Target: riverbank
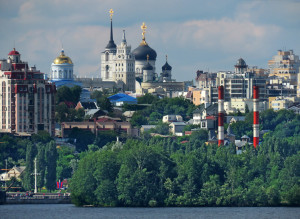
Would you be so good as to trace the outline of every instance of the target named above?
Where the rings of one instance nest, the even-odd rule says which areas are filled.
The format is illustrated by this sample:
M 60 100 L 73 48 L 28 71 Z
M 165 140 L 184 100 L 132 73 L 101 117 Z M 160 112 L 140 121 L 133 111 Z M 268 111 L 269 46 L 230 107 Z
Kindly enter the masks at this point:
M 55 194 L 35 194 L 30 196 L 24 195 L 20 193 L 15 193 L 13 194 L 7 194 L 5 204 L 71 204 L 71 198 L 69 195 Z

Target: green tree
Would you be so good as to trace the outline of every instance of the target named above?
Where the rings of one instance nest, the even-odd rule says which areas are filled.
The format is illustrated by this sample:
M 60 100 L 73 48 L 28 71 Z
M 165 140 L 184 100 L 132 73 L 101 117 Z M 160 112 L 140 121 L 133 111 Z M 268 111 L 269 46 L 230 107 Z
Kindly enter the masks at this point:
M 117 183 L 118 197 L 120 202 L 121 202 L 126 206 L 147 206 L 151 200 L 156 202 L 160 205 L 162 204 L 165 196 L 164 180 L 160 180 L 162 172 L 161 171 L 162 164 L 166 162 L 165 157 L 158 153 L 154 148 L 141 144 L 136 141 L 129 141 L 122 147 L 128 150 L 121 150 L 125 153 L 122 154 L 121 161 L 122 161 L 120 170 L 116 181 Z M 163 178 L 168 179 L 168 173 L 165 173 Z
M 72 94 L 72 98 L 73 99 L 69 100 L 73 102 L 76 103 L 80 100 L 80 96 L 82 91 L 82 88 L 80 86 L 76 85 L 76 86 L 70 88 Z
M 73 101 L 73 94 L 71 89 L 70 88 L 66 86 L 63 86 L 61 87 L 57 90 L 56 97 L 57 104 L 64 101 Z
M 152 112 L 149 117 L 150 122 L 151 121 L 155 121 L 154 122 L 158 121 L 162 119 L 162 115 L 160 113 L 156 112 Z
M 97 90 L 93 91 L 93 93 L 91 94 L 91 98 L 94 99 L 98 99 L 102 97 L 103 96 L 103 92 L 98 90 Z
M 79 108 L 76 113 L 75 120 L 78 121 L 83 121 L 85 114 L 85 112 L 83 108 Z
M 45 144 L 44 144 L 40 142 L 36 144 L 37 150 L 37 173 L 39 173 L 39 176 L 37 176 L 37 186 L 40 190 L 44 185 L 45 179 L 45 169 L 46 165 L 45 158 Z
M 159 100 L 159 98 L 158 97 L 148 93 L 142 96 L 137 98 L 138 102 L 138 104 L 151 104 Z
M 50 136 L 49 132 L 42 130 L 44 131 L 38 131 L 38 133 L 37 134 L 33 134 L 31 138 L 34 143 L 38 143 L 39 142 L 43 143 L 47 143 L 51 141 L 52 140 L 54 139 Z
M 97 201 L 96 195 L 95 192 L 97 188 L 97 182 L 95 179 L 94 174 L 96 170 L 97 166 L 95 163 L 97 154 L 95 153 L 89 153 L 82 159 L 81 159 L 78 165 L 78 168 L 74 174 L 70 183 L 70 188 L 72 201 L 76 206 L 80 206 L 90 204 L 88 205 L 92 204 L 96 205 Z
M 80 130 L 79 128 L 75 127 L 76 128 L 72 128 L 70 135 L 69 133 L 69 138 L 72 139 L 72 143 L 74 143 L 78 152 L 81 152 L 89 148 L 86 146 L 93 143 L 95 139 L 95 135 L 89 130 Z
M 299 205 L 300 203 L 300 198 L 299 200 L 300 194 L 300 152 L 296 153 L 298 154 L 291 155 L 293 156 L 287 158 L 284 162 L 284 167 L 280 172 L 279 179 L 280 177 L 281 189 L 281 194 L 283 201 L 288 203 L 292 205 Z
M 250 111 L 249 110 L 248 104 L 246 104 L 245 107 L 245 112 L 247 115 Z
M 140 126 L 148 124 L 148 122 L 146 118 L 139 112 L 135 112 L 132 117 L 130 121 L 130 122 L 132 126 L 136 126 L 140 127 Z
M 34 174 L 34 164 L 33 162 L 36 155 L 36 149 L 33 143 L 28 143 L 26 151 L 26 171 L 24 175 L 23 184 L 23 185 L 25 189 L 30 191 L 31 190 L 34 188 L 34 178 L 32 175 L 33 172 Z
M 47 189 L 50 191 L 51 191 L 55 190 L 56 186 L 56 174 L 57 156 L 57 151 L 55 141 L 50 141 L 52 142 L 47 143 L 45 151 L 46 172 L 45 176 L 46 182 L 45 184 Z
M 59 181 L 60 180 L 71 178 L 72 174 L 72 168 L 70 164 L 71 160 L 75 159 L 74 152 L 74 150 L 67 146 L 59 146 L 57 150 L 58 154 L 56 170 L 56 177 Z
M 55 118 L 58 123 L 64 122 L 69 120 L 67 120 L 68 113 L 69 115 L 69 110 L 66 104 L 65 103 L 61 103 L 56 106 Z
M 113 108 L 113 107 L 110 101 L 107 97 L 102 97 L 98 99 L 97 98 L 97 103 L 99 107 L 103 110 L 107 110 L 108 112 L 112 112 Z
M 164 123 L 160 122 L 157 126 L 156 124 L 156 127 L 150 130 L 152 132 L 164 135 L 169 135 L 170 133 L 170 128 L 168 123 Z
M 94 174 L 95 178 L 95 179 L 98 183 L 97 189 L 95 190 L 95 194 L 97 198 L 97 205 L 104 206 L 116 206 L 118 203 L 118 194 L 115 180 L 117 177 L 120 167 L 120 165 L 117 158 L 117 154 L 113 152 L 110 150 L 105 150 L 107 151 L 102 151 L 97 153 L 97 167 Z

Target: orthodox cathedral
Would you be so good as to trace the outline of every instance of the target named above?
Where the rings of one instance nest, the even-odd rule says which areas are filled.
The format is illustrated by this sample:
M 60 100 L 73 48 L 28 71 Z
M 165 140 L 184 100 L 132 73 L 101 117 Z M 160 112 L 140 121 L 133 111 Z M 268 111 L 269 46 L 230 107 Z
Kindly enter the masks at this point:
M 142 83 L 148 83 L 148 88 L 150 83 L 156 83 L 155 86 L 160 86 L 160 82 L 173 82 L 171 73 L 172 67 L 168 64 L 167 59 L 165 64 L 162 68 L 162 73 L 158 76 L 155 65 L 157 54 L 155 50 L 150 47 L 146 41 L 145 35 L 147 27 L 144 22 L 141 27 L 142 31 L 142 40 L 138 47 L 131 52 L 131 46 L 127 45 L 127 42 L 125 36 L 125 30 L 123 30 L 123 34 L 122 41 L 118 46 L 114 43 L 113 36 L 113 28 L 112 21 L 113 11 L 112 9 L 109 11 L 110 15 L 110 39 L 105 49 L 101 55 L 101 76 L 103 81 L 108 81 L 116 83 L 122 81 L 124 86 L 122 90 L 133 91 L 142 90 Z
M 69 57 L 65 55 L 64 51 L 62 48 L 60 55 L 54 59 L 53 63 L 51 64 L 50 81 L 55 83 L 56 87 L 58 88 L 62 86 L 66 86 L 70 87 L 77 86 L 75 85 L 81 86 L 81 82 L 74 81 L 73 68 L 74 65 L 72 61 Z

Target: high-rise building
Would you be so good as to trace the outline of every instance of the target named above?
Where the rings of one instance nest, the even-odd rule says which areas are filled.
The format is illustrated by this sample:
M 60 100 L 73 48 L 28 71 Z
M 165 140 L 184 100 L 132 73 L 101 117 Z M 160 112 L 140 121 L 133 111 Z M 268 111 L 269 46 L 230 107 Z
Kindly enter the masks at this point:
M 1 93 L 0 102 L 1 106 L 0 111 L 0 132 L 5 133 L 11 133 L 19 135 L 30 134 L 36 133 L 41 130 L 44 130 L 50 133 L 50 135 L 54 135 L 55 129 L 55 122 L 54 118 L 55 114 L 55 98 L 56 86 L 46 80 L 44 74 L 37 70 L 36 67 L 29 67 L 27 62 L 21 61 L 21 54 L 14 48 L 8 55 L 7 59 L 0 60 L 0 75 Z
M 247 71 L 247 66 L 245 61 L 241 57 L 235 66 L 235 73 L 227 72 L 219 72 L 217 75 L 217 86 L 224 86 L 225 92 L 225 101 L 228 101 L 233 98 L 242 98 L 251 99 L 253 92 L 253 85 L 259 86 L 260 92 L 260 100 L 267 101 L 266 92 L 266 77 L 257 76 L 255 73 Z
M 277 55 L 276 55 L 271 58 L 273 59 L 268 61 L 269 71 L 270 71 L 269 76 L 277 76 L 283 78 L 288 81 L 291 85 L 294 85 L 298 87 L 297 91 L 297 95 L 300 96 L 300 63 L 299 56 L 295 55 L 293 51 L 293 50 L 286 51 L 278 50 L 278 51 Z
M 297 75 L 299 72 L 300 63 L 299 56 L 295 55 L 292 50 L 286 51 L 279 50 L 277 54 L 278 55 L 273 56 L 272 60 L 269 60 L 268 63 L 270 73 L 269 76 L 273 76 L 273 75 L 285 78 L 295 82 L 296 84 Z

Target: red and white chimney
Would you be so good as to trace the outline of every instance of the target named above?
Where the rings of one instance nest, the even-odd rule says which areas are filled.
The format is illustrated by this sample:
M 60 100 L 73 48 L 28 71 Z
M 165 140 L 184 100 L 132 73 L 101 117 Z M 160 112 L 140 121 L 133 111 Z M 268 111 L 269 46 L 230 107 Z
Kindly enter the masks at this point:
M 224 88 L 223 86 L 219 86 L 218 89 L 218 146 L 224 145 Z
M 259 87 L 257 86 L 253 86 L 253 145 L 255 149 L 259 144 L 259 108 Z

